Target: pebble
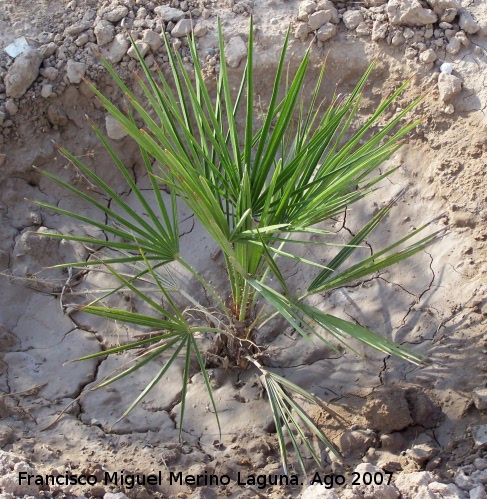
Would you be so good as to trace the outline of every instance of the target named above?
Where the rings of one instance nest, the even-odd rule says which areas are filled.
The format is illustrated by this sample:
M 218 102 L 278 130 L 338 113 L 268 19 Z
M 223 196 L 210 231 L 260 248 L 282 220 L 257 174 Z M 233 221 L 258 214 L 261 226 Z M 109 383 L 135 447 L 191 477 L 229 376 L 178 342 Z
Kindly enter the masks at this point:
M 389 0 L 387 7 L 387 14 L 392 25 L 398 25 L 421 26 L 436 23 L 438 19 L 437 15 L 432 10 L 423 8 L 419 0 Z
M 140 54 L 142 58 L 144 58 L 148 52 L 150 48 L 149 44 L 144 42 L 141 40 L 137 40 L 136 42 L 135 40 L 135 45 Z M 127 52 L 127 56 L 128 55 L 134 59 L 138 59 L 138 55 L 136 50 L 133 45 L 131 45 Z
M 467 10 L 463 9 L 460 15 L 459 24 L 460 28 L 468 34 L 472 34 L 477 33 L 480 29 L 478 22 L 474 19 L 471 13 Z
M 94 28 L 94 34 L 96 38 L 97 43 L 99 47 L 105 46 L 113 40 L 115 35 L 115 29 L 113 25 L 108 21 L 104 20 L 99 20 L 96 24 Z
M 443 63 L 440 67 L 440 72 L 444 73 L 451 74 L 453 70 L 452 65 L 448 63 Z
M 435 51 L 432 49 L 427 49 L 420 54 L 419 58 L 422 63 L 427 64 L 432 63 L 437 60 L 437 55 Z
M 363 15 L 360 11 L 356 10 L 349 10 L 345 12 L 344 13 L 342 18 L 346 28 L 350 30 L 352 30 L 356 29 L 359 24 L 364 21 L 364 19 Z
M 453 55 L 455 55 L 459 53 L 461 49 L 461 44 L 457 37 L 452 37 L 448 43 L 446 47 L 446 51 Z
M 149 29 L 149 30 L 144 31 L 142 38 L 142 42 L 148 44 L 150 48 L 153 52 L 157 52 L 162 45 L 162 40 L 160 35 L 154 31 Z
M 116 5 L 114 8 L 104 14 L 103 17 L 106 20 L 115 23 L 119 21 L 123 18 L 129 13 L 129 9 L 124 5 Z
M 451 103 L 447 105 L 443 110 L 444 113 L 450 115 L 454 114 L 455 109 L 454 108 L 454 107 Z
M 478 486 L 474 488 L 469 491 L 469 499 L 487 499 L 487 494 L 483 485 L 478 485 Z
M 441 16 L 441 20 L 447 22 L 452 22 L 455 18 L 457 16 L 458 10 L 457 8 L 447 8 L 443 13 Z
M 201 23 L 200 23 L 196 25 L 193 31 L 195 37 L 199 38 L 205 35 L 208 31 L 208 27 L 205 25 Z M 272 21 L 271 19 L 271 23 L 272 25 Z
M 314 13 L 310 15 L 308 20 L 308 24 L 312 31 L 316 31 L 326 23 L 328 23 L 331 19 L 331 12 L 329 11 L 320 10 L 320 11 Z
M 474 443 L 475 447 L 481 450 L 486 449 L 487 449 L 487 425 L 480 425 L 477 429 L 474 436 Z
M 18 107 L 15 103 L 13 99 L 7 99 L 6 103 L 5 104 L 5 108 L 9 115 L 11 116 L 15 116 L 18 112 Z
M 115 64 L 120 62 L 129 49 L 130 43 L 129 41 L 123 33 L 120 33 L 116 35 L 111 43 L 105 47 L 102 48 L 102 54 L 111 64 Z
M 111 114 L 107 114 L 105 119 L 105 123 L 107 134 L 110 139 L 116 140 L 120 140 L 128 135 L 126 131 L 118 121 Z
M 178 9 L 166 6 L 159 6 L 154 9 L 154 11 L 163 21 L 167 22 L 171 21 L 173 22 L 177 22 L 185 17 L 185 13 Z
M 43 58 L 41 54 L 36 50 L 30 49 L 18 56 L 15 61 L 9 69 L 7 74 L 4 79 L 6 87 L 6 96 L 14 98 L 19 98 L 23 96 L 39 74 L 39 68 Z
M 461 80 L 457 77 L 451 74 L 441 72 L 438 79 L 438 86 L 440 98 L 443 102 L 446 102 L 461 92 L 462 86 Z
M 295 38 L 299 39 L 303 42 L 305 41 L 308 36 L 312 31 L 311 30 L 307 24 L 299 24 L 294 33 Z
M 58 47 L 56 43 L 52 42 L 49 43 L 41 46 L 38 50 L 44 60 L 52 56 L 56 51 Z
M 317 33 L 317 37 L 318 41 L 323 42 L 327 41 L 335 36 L 337 32 L 337 27 L 333 24 L 328 22 L 318 29 Z
M 79 62 L 73 61 L 75 60 L 70 59 L 67 63 L 66 69 L 66 73 L 70 83 L 75 84 L 79 84 L 84 76 L 87 69 L 86 64 Z
M 247 53 L 247 46 L 242 38 L 238 36 L 231 38 L 225 47 L 225 56 L 228 67 L 234 68 L 238 67 L 241 61 L 246 57 Z
M 53 93 L 53 86 L 50 84 L 46 84 L 45 86 L 44 84 L 41 90 L 41 96 L 46 99 L 50 97 Z
M 472 397 L 473 402 L 475 406 L 478 410 L 482 412 L 487 411 L 487 388 L 485 387 L 478 387 L 473 390 Z
M 175 26 L 171 31 L 171 36 L 176 38 L 180 38 L 187 35 L 187 34 L 191 32 L 192 26 L 192 21 L 189 19 L 180 19 Z
M 374 21 L 371 37 L 372 41 L 377 41 L 381 39 L 385 39 L 387 35 L 388 30 L 388 26 L 387 23 L 384 23 L 380 21 Z

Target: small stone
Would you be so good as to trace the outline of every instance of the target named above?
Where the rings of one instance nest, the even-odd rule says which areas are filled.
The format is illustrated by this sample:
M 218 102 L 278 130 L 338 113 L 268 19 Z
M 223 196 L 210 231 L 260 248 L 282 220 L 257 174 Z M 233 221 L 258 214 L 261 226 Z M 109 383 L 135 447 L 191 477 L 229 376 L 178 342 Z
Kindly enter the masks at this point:
M 47 59 L 47 58 L 52 56 L 56 51 L 58 47 L 56 43 L 52 42 L 49 43 L 41 46 L 38 50 L 41 55 L 43 59 Z
M 331 23 L 327 23 L 321 27 L 317 32 L 317 39 L 322 42 L 324 42 L 332 38 L 336 35 L 337 31 L 336 26 Z
M 115 33 L 115 29 L 113 25 L 109 22 L 105 20 L 101 20 L 94 26 L 94 34 L 96 38 L 98 46 L 102 47 L 110 43 L 114 39 Z
M 66 69 L 68 80 L 69 78 L 70 83 L 75 84 L 79 84 L 84 76 L 87 68 L 86 64 L 75 61 L 71 59 L 67 63 Z
M 150 49 L 154 52 L 157 52 L 162 45 L 162 40 L 160 35 L 154 31 L 150 29 L 147 30 L 143 32 L 142 41 L 143 42 L 149 45 Z
M 438 86 L 440 98 L 443 102 L 446 102 L 461 92 L 462 87 L 461 80 L 455 76 L 447 73 L 442 72 L 439 76 L 438 81 Z
M 477 470 L 482 471 L 486 470 L 487 468 L 487 458 L 476 458 L 473 463 Z
M 385 39 L 387 35 L 388 30 L 388 26 L 387 23 L 384 23 L 380 21 L 374 21 L 374 22 L 372 30 L 372 35 L 371 37 L 372 41 L 377 41 L 381 39 Z
M 389 0 L 387 7 L 387 13 L 391 24 L 396 25 L 422 26 L 435 23 L 438 19 L 437 15 L 432 10 L 423 8 L 419 0 Z
M 325 11 L 321 10 L 310 15 L 308 20 L 308 24 L 311 30 L 315 31 L 319 29 L 323 25 L 331 20 L 331 11 Z
M 355 31 L 358 36 L 368 36 L 370 33 L 370 29 L 367 23 L 365 22 L 361 22 L 357 27 Z
M 41 90 L 41 96 L 46 99 L 50 97 L 53 93 L 53 86 L 50 84 L 46 84 L 45 86 L 44 84 Z
M 382 389 L 374 392 L 370 395 L 362 411 L 364 416 L 367 420 L 368 426 L 372 429 L 389 433 L 393 431 L 400 431 L 407 427 L 413 423 L 405 395 L 401 390 L 390 390 Z
M 425 465 L 426 463 L 438 454 L 439 450 L 426 444 L 419 444 L 421 445 L 416 445 L 411 448 L 407 453 L 408 458 L 416 463 L 421 466 Z
M 110 139 L 116 140 L 120 140 L 128 135 L 126 131 L 122 126 L 116 119 L 110 114 L 105 117 L 105 122 L 107 134 Z
M 422 63 L 427 64 L 432 63 L 437 60 L 437 55 L 435 51 L 432 49 L 428 49 L 426 50 L 420 54 L 419 58 Z
M 443 63 L 440 67 L 440 72 L 450 74 L 452 73 L 453 69 L 451 65 L 452 64 L 447 63 Z
M 175 26 L 171 31 L 171 36 L 178 38 L 180 38 L 187 35 L 187 34 L 191 32 L 192 26 L 192 21 L 189 19 L 180 19 Z
M 468 47 L 470 46 L 470 41 L 466 35 L 465 32 L 461 31 L 458 31 L 455 36 L 460 42 L 463 46 Z
M 483 387 L 478 387 L 473 390 L 472 397 L 473 402 L 475 406 L 478 410 L 482 412 L 487 411 L 487 388 Z
M 347 430 L 340 438 L 340 449 L 345 457 L 348 458 L 356 453 L 360 457 L 364 456 L 367 450 L 374 445 L 376 438 L 375 432 L 368 430 L 358 429 L 360 430 Z
M 396 32 L 393 36 L 391 41 L 392 45 L 397 46 L 404 44 L 406 40 L 401 32 Z
M 307 24 L 300 24 L 296 29 L 294 34 L 295 38 L 299 38 L 303 43 L 312 31 Z
M 140 54 L 143 59 L 148 52 L 150 47 L 149 44 L 144 42 L 140 40 L 136 40 L 138 41 L 135 41 L 135 45 Z M 131 45 L 127 52 L 127 56 L 128 55 L 134 59 L 138 59 L 137 51 L 136 50 L 133 45 Z
M 428 485 L 428 490 L 432 492 L 435 498 L 450 499 L 464 499 L 464 494 L 456 485 L 452 484 L 446 484 L 438 482 L 433 482 Z
M 469 34 L 477 33 L 480 29 L 479 23 L 475 20 L 470 12 L 464 9 L 460 13 L 459 25 L 462 30 Z
M 196 25 L 193 31 L 195 37 L 198 38 L 202 37 L 203 36 L 208 32 L 208 28 L 205 24 L 201 23 L 200 23 Z M 272 25 L 272 21 L 271 19 L 271 23 Z
M 0 154 L 0 167 L 5 163 L 6 159 L 6 154 Z M 2 447 L 7 444 L 3 444 L 5 445 L 0 445 L 0 447 Z
M 487 494 L 483 485 L 478 485 L 478 486 L 474 488 L 469 491 L 469 499 L 487 499 Z
M 455 110 L 453 105 L 451 103 L 447 105 L 443 110 L 444 113 L 450 115 L 454 114 Z
M 128 8 L 124 5 L 116 5 L 114 8 L 107 12 L 103 15 L 103 19 L 115 23 L 119 21 L 126 16 L 129 12 Z
M 466 475 L 463 471 L 460 470 L 455 473 L 454 481 L 457 486 L 461 489 L 464 490 L 469 491 L 477 486 L 479 484 L 470 476 Z
M 454 20 L 458 13 L 457 8 L 449 8 L 445 10 L 441 16 L 440 20 L 447 22 L 451 22 Z
M 101 49 L 102 54 L 110 63 L 115 64 L 121 61 L 124 56 L 129 48 L 130 42 L 122 32 L 116 35 L 111 43 Z
M 171 21 L 173 22 L 177 22 L 185 17 L 185 13 L 181 10 L 166 6 L 159 6 L 154 9 L 154 11 L 163 21 L 167 22 Z
M 11 116 L 15 116 L 18 112 L 18 107 L 15 103 L 13 99 L 7 99 L 6 103 L 5 104 L 5 108 L 9 115 Z
M 228 67 L 234 68 L 238 67 L 241 61 L 246 57 L 247 53 L 247 46 L 241 37 L 237 36 L 231 38 L 228 43 L 225 47 L 225 56 L 227 63 Z
M 309 18 L 309 15 L 314 13 L 317 9 L 317 5 L 316 2 L 312 1 L 304 1 L 299 4 L 298 11 L 298 20 L 300 21 L 307 22 Z
M 363 15 L 360 11 L 356 10 L 349 10 L 344 13 L 342 18 L 346 28 L 350 30 L 352 30 L 356 29 L 359 24 L 364 21 L 364 19 Z
M 75 36 L 91 27 L 91 23 L 83 21 L 79 21 L 66 28 L 64 31 L 64 36 Z
M 480 449 L 481 450 L 486 449 L 487 447 L 487 425 L 480 425 L 476 431 L 474 437 L 474 443 L 475 447 Z
M 319 9 L 330 13 L 331 17 L 330 22 L 334 24 L 339 24 L 340 20 L 340 18 L 337 10 L 335 6 L 331 0 L 321 0 L 319 3 L 318 7 Z
M 121 492 L 117 493 L 105 493 L 105 496 L 104 494 L 103 499 L 129 499 L 128 496 Z
M 79 47 L 81 47 L 85 45 L 89 42 L 89 36 L 85 33 L 84 33 L 78 37 L 75 42 L 75 44 Z
M 53 67 L 48 67 L 40 71 L 42 75 L 43 76 L 49 80 L 52 81 L 56 80 L 57 76 L 58 76 L 59 70 Z
M 29 49 L 17 57 L 15 61 L 9 69 L 4 79 L 6 88 L 6 96 L 14 98 L 19 98 L 23 96 L 39 74 L 39 68 L 43 58 L 41 54 L 36 50 Z
M 455 55 L 459 53 L 461 49 L 461 44 L 457 37 L 452 37 L 446 47 L 447 52 L 448 52 L 453 55 Z

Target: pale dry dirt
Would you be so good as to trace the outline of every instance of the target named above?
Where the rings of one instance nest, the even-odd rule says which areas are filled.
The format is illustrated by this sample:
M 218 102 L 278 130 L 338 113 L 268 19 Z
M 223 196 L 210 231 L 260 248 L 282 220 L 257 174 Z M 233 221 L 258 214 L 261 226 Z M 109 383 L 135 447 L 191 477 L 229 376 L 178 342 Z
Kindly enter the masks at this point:
M 405 57 L 407 45 L 397 46 L 349 31 L 340 21 L 336 36 L 322 44 L 296 38 L 298 0 L 249 2 L 208 2 L 190 5 L 212 12 L 206 20 L 209 31 L 198 40 L 211 74 L 216 39 L 216 15 L 220 15 L 226 40 L 238 35 L 247 40 L 249 13 L 254 14 L 258 106 L 265 106 L 285 32 L 291 23 L 290 66 L 292 72 L 310 43 L 312 58 L 308 81 L 311 89 L 325 59 L 327 67 L 324 97 L 351 90 L 374 56 L 381 55 L 365 91 L 360 117 L 363 121 L 381 100 L 407 78 L 412 80 L 397 105 L 404 105 L 423 93 L 425 97 L 414 113 L 424 119 L 387 165 L 400 167 L 377 192 L 330 226 L 343 241 L 404 187 L 406 192 L 368 244 L 374 250 L 441 214 L 435 227 L 450 226 L 446 236 L 425 252 L 376 277 L 314 298 L 316 305 L 426 353 L 432 362 L 418 368 L 356 345 L 364 357 L 309 344 L 282 322 L 262 333 L 263 363 L 317 395 L 333 412 L 320 408 L 309 408 L 316 421 L 346 456 L 342 464 L 332 463 L 323 451 L 324 470 L 348 472 L 364 460 L 394 472 L 395 477 L 413 471 L 430 470 L 441 483 L 458 483 L 459 469 L 485 457 L 485 450 L 474 443 L 474 434 L 487 418 L 471 401 L 474 389 L 486 386 L 487 258 L 487 118 L 485 111 L 487 100 L 487 17 L 482 0 L 461 3 L 474 14 L 482 27 L 456 55 L 438 49 L 439 62 L 450 62 L 463 90 L 451 100 L 453 114 L 446 113 L 436 85 L 440 66 Z M 0 280 L 0 448 L 24 457 L 40 473 L 70 469 L 74 473 L 113 471 L 144 474 L 164 472 L 162 487 L 117 488 L 132 497 L 298 497 L 306 485 L 260 489 L 231 483 L 227 488 L 197 489 L 167 483 L 169 471 L 193 474 L 208 472 L 223 476 L 282 473 L 271 414 L 256 371 L 231 367 L 209 367 L 223 432 L 220 438 L 201 374 L 195 370 L 189 386 L 183 441 L 178 440 L 180 365 L 176 365 L 130 416 L 117 423 L 119 416 L 159 368 L 157 364 L 104 390 L 89 392 L 90 386 L 127 360 L 124 356 L 65 365 L 69 360 L 133 338 L 135 329 L 65 309 L 58 299 L 68 274 L 44 267 L 87 257 L 87 249 L 34 236 L 29 232 L 45 228 L 80 234 L 88 228 L 32 205 L 28 200 L 35 199 L 92 215 L 89 208 L 34 169 L 32 165 L 53 172 L 82 189 L 89 189 L 88 183 L 58 152 L 51 142 L 60 143 L 84 161 L 130 201 L 131 195 L 84 117 L 85 113 L 103 128 L 106 114 L 84 83 L 63 82 L 64 66 L 60 63 L 59 78 L 52 83 L 56 94 L 44 99 L 39 92 L 48 81 L 40 75 L 28 92 L 14 102 L 19 111 L 7 114 L 0 135 L 0 269 L 4 275 Z M 62 1 L 0 1 L 0 49 L 22 36 L 40 40 L 42 32 L 62 33 L 72 22 L 70 17 L 101 6 L 92 0 Z M 182 252 L 216 284 L 222 283 L 225 271 L 212 244 L 185 207 L 181 206 Z M 107 275 L 90 272 L 69 283 L 67 304 L 110 284 Z M 127 139 L 112 141 L 141 186 L 147 181 L 135 146 Z M 107 96 L 122 102 L 118 91 L 91 54 L 86 74 Z M 75 487 L 58 493 L 102 497 L 110 488 Z M 305 287 L 311 276 L 293 264 L 286 269 L 296 287 Z M 115 297 L 113 304 L 135 310 L 142 305 L 128 293 Z M 426 459 L 416 459 L 411 449 L 420 444 L 436 450 Z M 122 77 L 132 85 L 130 57 L 117 66 Z M 312 249 L 306 257 L 329 260 L 327 251 Z M 53 105 L 63 119 L 48 119 L 48 107 Z M 231 73 L 236 86 L 243 63 Z M 1 50 L 5 72 L 12 61 Z M 469 497 L 467 486 L 458 489 L 458 497 Z M 310 477 L 314 473 L 313 460 L 309 459 Z

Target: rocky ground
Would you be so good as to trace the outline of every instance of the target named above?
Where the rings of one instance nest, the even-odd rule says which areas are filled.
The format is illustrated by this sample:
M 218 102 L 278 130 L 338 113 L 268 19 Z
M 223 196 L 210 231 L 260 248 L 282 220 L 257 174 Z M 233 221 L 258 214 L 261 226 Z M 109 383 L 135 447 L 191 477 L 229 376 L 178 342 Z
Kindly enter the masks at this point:
M 0 281 L 0 497 L 103 497 L 107 499 L 162 497 L 212 497 L 399 498 L 487 498 L 486 278 L 487 202 L 486 192 L 487 14 L 483 0 L 367 0 L 363 2 L 247 0 L 166 1 L 0 0 L 0 268 L 4 277 Z M 123 105 L 123 99 L 97 58 L 99 51 L 112 63 L 123 80 L 132 86 L 138 61 L 127 37 L 131 34 L 150 69 L 168 70 L 167 51 L 160 36 L 163 30 L 190 69 L 191 61 L 186 35 L 193 32 L 210 82 L 219 69 L 217 18 L 222 20 L 228 63 L 235 84 L 242 73 L 250 14 L 255 24 L 257 91 L 264 106 L 286 30 L 291 28 L 290 59 L 291 70 L 310 46 L 312 66 L 308 79 L 312 86 L 325 59 L 327 66 L 325 96 L 352 88 L 373 58 L 381 54 L 364 96 L 360 117 L 367 116 L 382 98 L 409 77 L 412 81 L 398 102 L 398 109 L 423 93 L 425 97 L 416 111 L 424 120 L 389 164 L 402 167 L 360 210 L 335 223 L 337 233 L 352 233 L 366 216 L 406 186 L 408 191 L 388 218 L 386 226 L 368 243 L 373 247 L 381 247 L 391 238 L 443 213 L 440 224 L 450 226 L 449 234 L 424 254 L 377 277 L 317 298 L 334 312 L 427 353 L 432 362 L 417 368 L 366 350 L 364 359 L 307 345 L 292 330 L 278 335 L 269 333 L 265 364 L 315 393 L 333 412 L 312 408 L 314 418 L 344 454 L 343 461 L 330 460 L 323 452 L 324 475 L 344 475 L 344 485 L 281 485 L 237 484 L 237 476 L 282 474 L 273 422 L 255 372 L 219 367 L 210 370 L 224 431 L 220 441 L 200 376 L 196 372 L 188 389 L 191 412 L 187 414 L 183 442 L 178 441 L 178 365 L 129 418 L 114 423 L 151 376 L 149 371 L 105 391 L 89 392 L 89 387 L 123 362 L 123 358 L 64 365 L 66 361 L 127 339 L 134 333 L 126 327 L 68 311 L 58 299 L 67 282 L 73 299 L 108 283 L 93 272 L 68 283 L 68 275 L 44 267 L 86 257 L 86 249 L 33 236 L 31 230 L 84 231 L 71 222 L 28 203 L 30 198 L 72 209 L 77 201 L 31 166 L 46 169 L 85 189 L 88 182 L 61 157 L 51 141 L 59 142 L 97 171 L 119 192 L 131 196 L 112 170 L 107 154 L 95 137 L 84 114 L 103 127 L 141 186 L 144 179 L 136 148 L 98 102 L 82 78 L 91 80 L 108 96 Z M 145 475 L 163 473 L 162 485 L 107 484 L 62 486 L 18 485 L 19 473 L 65 475 L 93 474 L 101 482 L 105 472 Z M 183 248 L 195 264 L 208 265 L 197 249 L 209 244 L 193 219 L 182 211 Z M 194 488 L 183 484 L 168 484 L 169 472 L 227 475 L 232 478 L 228 486 Z M 392 473 L 392 483 L 353 483 L 353 470 L 362 477 Z M 119 296 L 120 303 L 131 306 L 131 296 Z

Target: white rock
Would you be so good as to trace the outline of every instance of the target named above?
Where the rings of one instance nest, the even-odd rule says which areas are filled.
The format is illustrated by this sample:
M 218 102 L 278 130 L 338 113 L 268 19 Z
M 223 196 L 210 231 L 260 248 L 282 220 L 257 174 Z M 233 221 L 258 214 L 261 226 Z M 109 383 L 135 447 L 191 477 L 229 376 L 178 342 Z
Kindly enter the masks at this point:
M 70 59 L 67 63 L 66 70 L 67 76 L 71 84 L 79 84 L 84 76 L 87 68 L 86 64 L 74 61 Z
M 106 130 L 109 138 L 115 140 L 120 140 L 128 135 L 126 131 L 118 121 L 111 114 L 107 114 L 105 120 Z
M 91 28 L 91 24 L 89 22 L 83 21 L 79 21 L 67 27 L 64 31 L 64 35 L 67 36 L 75 36 L 84 31 L 90 28 Z
M 473 390 L 472 399 L 474 403 L 476 408 L 480 411 L 486 411 L 487 409 L 487 388 L 483 387 L 478 387 Z
M 225 47 L 225 56 L 227 63 L 228 67 L 234 68 L 238 67 L 241 61 L 246 57 L 247 53 L 247 46 L 241 37 L 237 36 L 231 38 Z
M 479 23 L 475 20 L 470 12 L 464 9 L 463 8 L 460 15 L 459 24 L 460 28 L 466 32 L 466 33 L 471 34 L 477 33 L 480 29 Z
M 400 31 L 397 31 L 393 36 L 391 41 L 392 45 L 397 46 L 404 44 L 406 40 L 403 35 Z
M 146 43 L 141 40 L 136 40 L 135 44 L 143 59 L 148 52 L 150 47 L 148 43 Z M 135 49 L 133 45 L 131 45 L 127 52 L 127 54 L 131 57 L 135 59 L 138 59 L 137 51 Z
M 462 471 L 457 471 L 455 474 L 454 481 L 455 483 L 460 489 L 468 491 L 478 486 L 480 484 L 472 477 L 467 475 Z
M 361 22 L 357 27 L 355 31 L 358 36 L 368 36 L 370 33 L 370 29 L 367 23 L 364 21 L 365 22 Z
M 469 499 L 487 499 L 487 494 L 483 485 L 479 485 L 469 491 Z
M 199 23 L 194 27 L 194 28 L 193 32 L 195 37 L 198 38 L 202 37 L 203 36 L 208 32 L 208 27 L 205 25 L 207 24 Z M 272 24 L 272 20 L 271 18 L 271 22 Z
M 296 29 L 294 34 L 295 38 L 299 38 L 303 43 L 312 31 L 307 24 L 300 24 Z
M 436 497 L 443 499 L 464 499 L 464 494 L 456 485 L 452 484 L 446 484 L 438 482 L 433 482 L 428 485 L 428 489 L 434 493 Z
M 402 473 L 396 478 L 395 485 L 399 490 L 405 497 L 417 497 L 413 494 L 415 494 L 421 486 L 427 488 L 428 485 L 433 482 L 433 475 L 429 472 L 414 472 L 410 473 Z
M 395 485 L 379 484 L 381 485 L 372 484 L 368 485 L 362 484 L 353 488 L 358 494 L 359 497 L 379 499 L 396 499 L 400 497 L 400 493 L 398 489 Z M 368 463 L 362 463 L 355 468 L 354 472 L 359 474 L 360 477 L 363 477 L 365 473 L 370 473 L 371 476 L 376 476 L 376 474 L 380 474 L 385 478 L 383 470 Z
M 314 31 L 319 29 L 323 25 L 331 20 L 331 12 L 322 10 L 314 13 L 309 16 L 308 23 L 309 27 Z
M 142 41 L 149 45 L 151 50 L 156 53 L 162 45 L 162 40 L 160 35 L 156 32 L 150 29 L 143 31 Z
M 7 97 L 18 98 L 24 95 L 27 90 L 37 77 L 39 73 L 39 68 L 43 59 L 42 55 L 36 50 L 30 49 L 21 54 L 15 61 L 9 69 L 7 74 L 4 79 L 6 88 Z
M 108 21 L 115 23 L 119 21 L 127 15 L 129 11 L 128 9 L 129 8 L 124 5 L 115 5 L 115 7 L 110 10 L 103 15 L 103 18 L 107 20 Z
M 15 103 L 13 99 L 7 99 L 6 103 L 5 104 L 5 108 L 9 115 L 11 116 L 15 116 L 18 112 L 18 107 Z
M 450 115 L 454 114 L 455 110 L 453 105 L 451 103 L 447 105 L 443 110 L 444 113 Z
M 346 11 L 343 15 L 343 21 L 347 29 L 352 30 L 356 29 L 359 24 L 364 21 L 364 19 L 363 15 L 360 11 L 356 10 L 348 10 L 350 11 Z
M 434 12 L 438 14 L 439 15 L 443 14 L 445 10 L 453 8 L 458 10 L 459 8 L 459 3 L 455 0 L 426 0 L 429 5 L 433 8 Z
M 127 52 L 130 45 L 129 41 L 123 33 L 118 33 L 115 37 L 112 42 L 108 45 L 101 48 L 102 55 L 107 59 L 110 63 L 115 64 L 121 61 L 123 57 Z
M 180 19 L 182 20 L 178 21 L 174 28 L 173 28 L 171 32 L 171 36 L 178 38 L 184 37 L 185 36 L 189 33 L 191 32 L 192 26 L 192 21 L 189 19 Z
M 103 498 L 104 499 L 129 499 L 128 496 L 121 492 L 117 493 L 106 493 Z
M 101 20 L 97 22 L 94 28 L 94 34 L 96 38 L 98 46 L 101 47 L 106 45 L 112 41 L 115 35 L 115 29 L 113 25 L 109 22 L 105 20 Z
M 483 471 L 487 469 L 487 458 L 476 458 L 474 461 L 474 465 L 479 471 Z
M 46 99 L 50 97 L 53 93 L 53 86 L 50 84 L 46 84 L 45 86 L 44 84 L 41 90 L 41 96 Z
M 317 32 L 317 39 L 322 42 L 324 42 L 332 38 L 336 35 L 337 31 L 336 26 L 331 23 L 327 23 L 321 27 Z
M 45 59 L 49 57 L 55 53 L 58 47 L 56 43 L 52 42 L 49 43 L 41 46 L 38 49 L 44 60 Z
M 461 80 L 455 76 L 447 73 L 442 72 L 439 76 L 438 81 L 438 86 L 440 98 L 443 102 L 446 102 L 461 92 L 462 87 Z
M 436 14 L 432 10 L 423 8 L 419 0 L 389 0 L 387 7 L 387 13 L 391 24 L 396 25 L 421 26 L 437 22 L 438 18 Z
M 451 74 L 453 70 L 451 64 L 447 63 L 443 63 L 440 67 L 440 71 L 443 73 Z
M 315 12 L 317 8 L 317 4 L 313 1 L 304 1 L 299 4 L 298 10 L 298 14 L 297 18 L 298 20 L 303 22 L 307 22 L 309 18 L 309 15 Z
M 432 49 L 428 49 L 421 53 L 419 57 L 421 62 L 425 64 L 433 63 L 437 59 L 437 55 L 435 51 Z
M 465 32 L 461 31 L 460 31 L 456 33 L 455 38 L 457 38 L 463 46 L 468 47 L 470 46 L 470 41 L 466 35 Z
M 385 39 L 387 35 L 388 29 L 388 24 L 378 20 L 373 23 L 372 33 L 371 37 L 372 41 L 377 41 L 381 39 Z
M 446 47 L 446 51 L 453 55 L 455 55 L 459 53 L 461 49 L 461 44 L 458 38 L 456 37 L 452 37 Z
M 483 449 L 487 448 L 487 425 L 483 425 L 479 426 L 475 433 L 474 437 L 474 441 L 475 447 L 482 449 Z
M 159 6 L 154 9 L 154 11 L 163 21 L 167 22 L 171 21 L 176 22 L 184 18 L 185 14 L 184 12 L 178 9 L 173 8 L 166 6 Z
M 329 0 L 321 0 L 319 3 L 318 7 L 319 9 L 330 13 L 331 19 L 330 17 L 330 22 L 334 24 L 339 24 L 340 20 L 337 9 L 336 8 L 333 3 Z

